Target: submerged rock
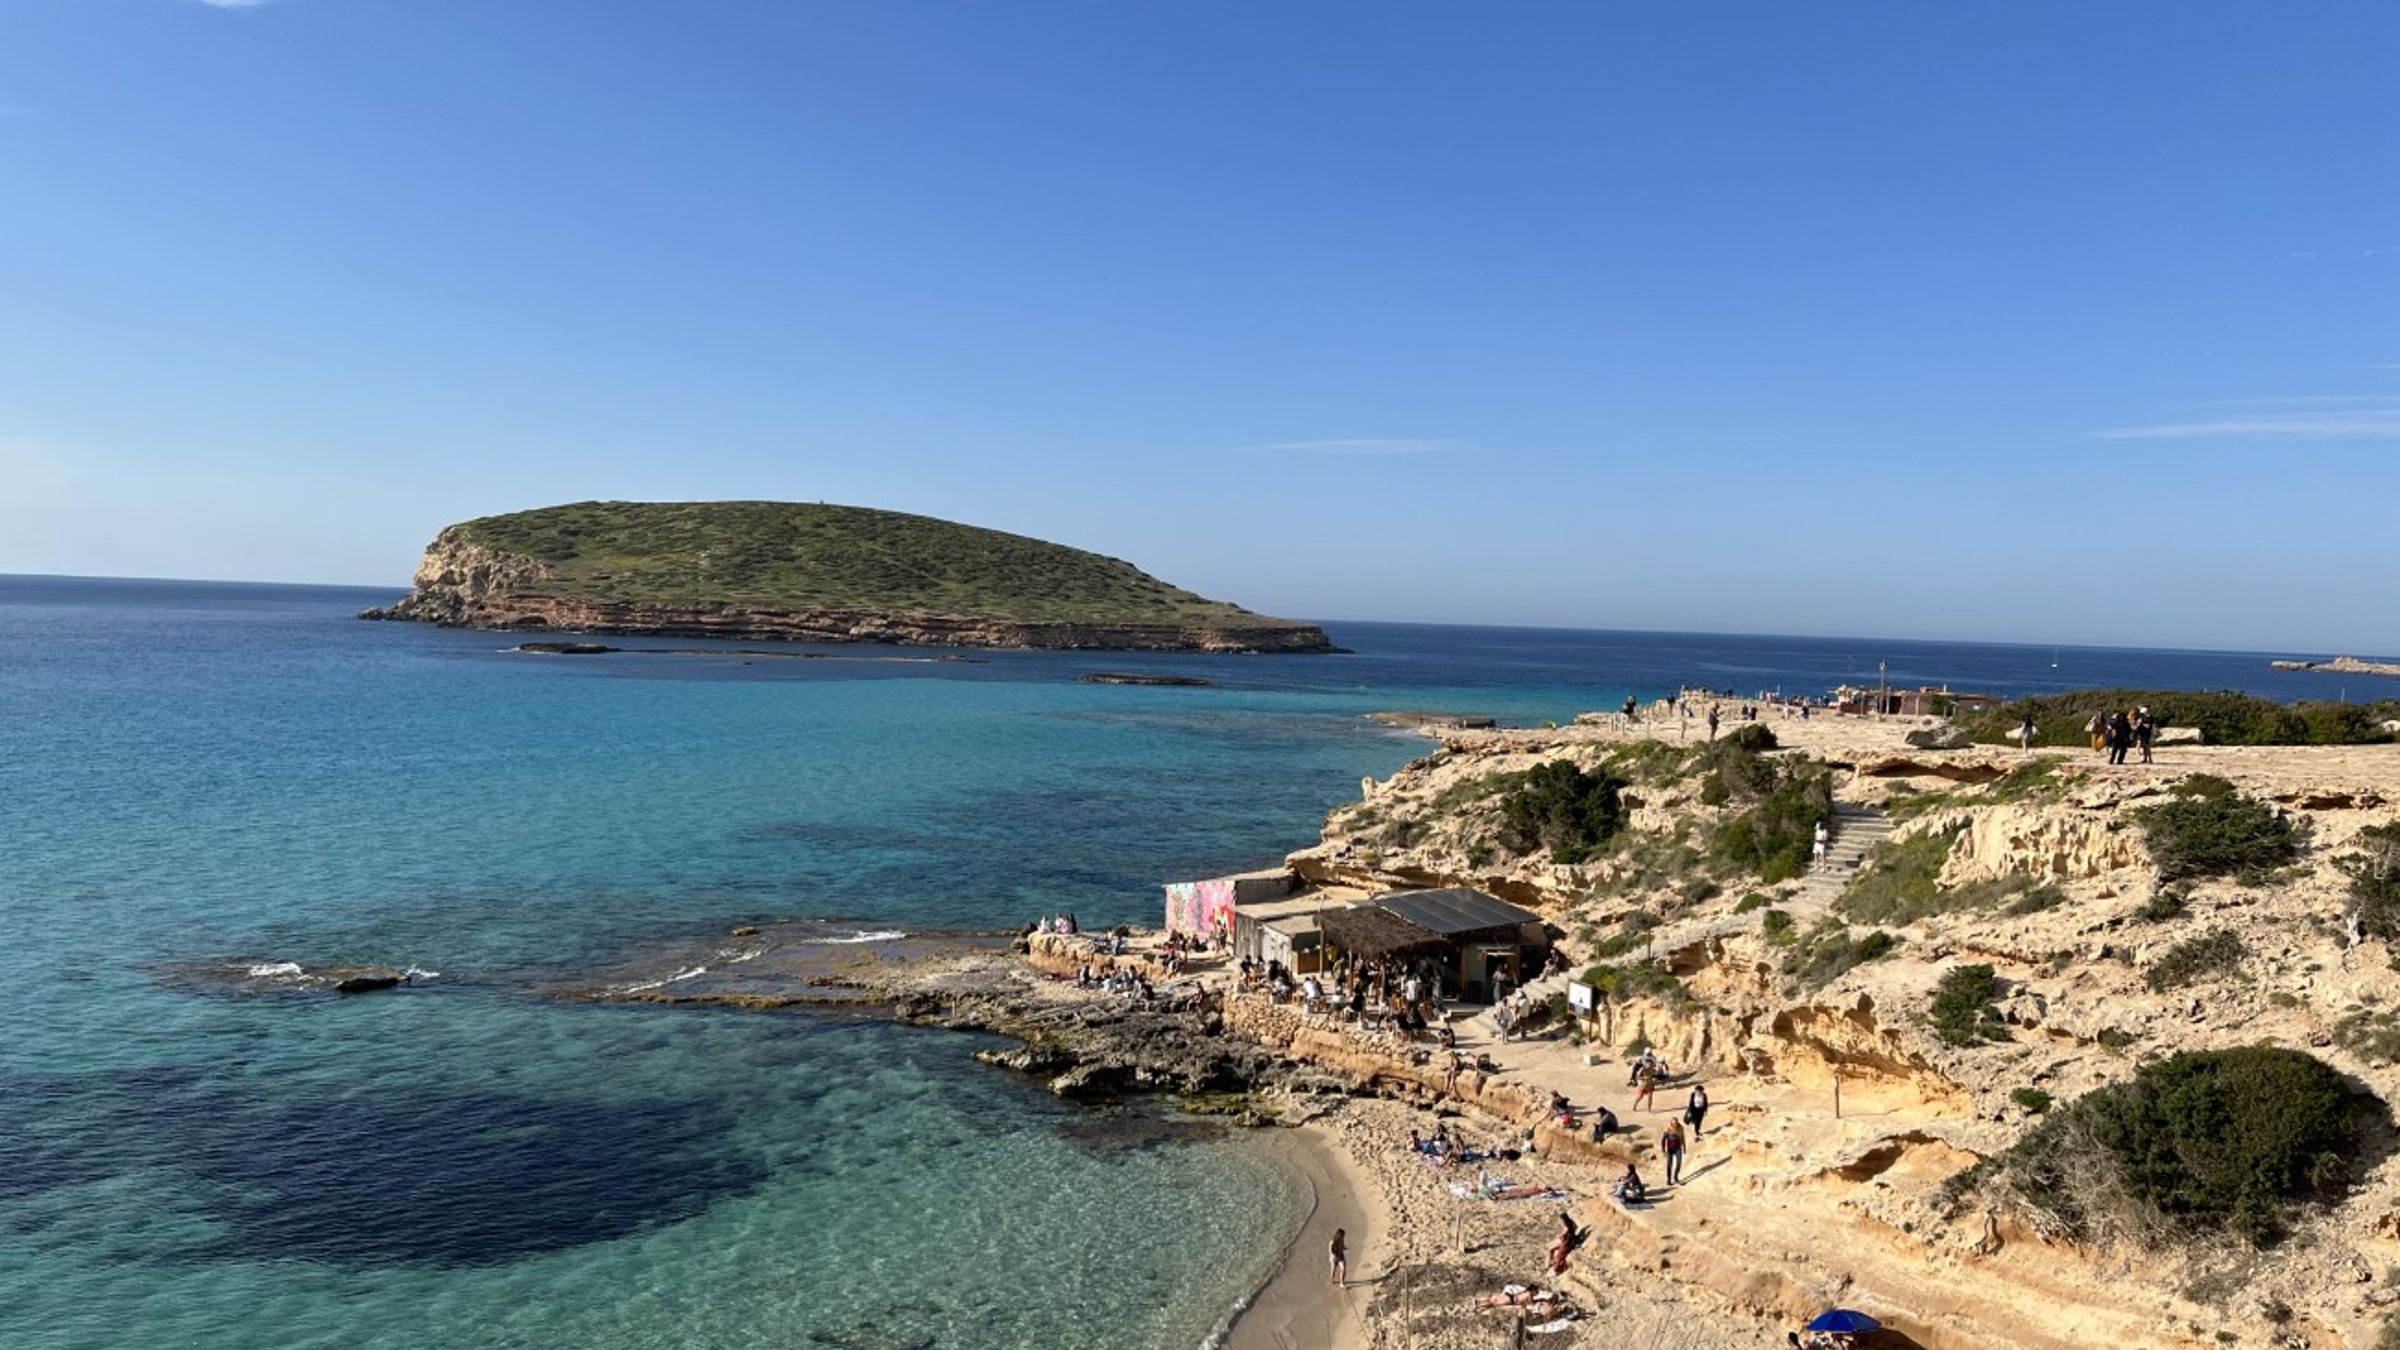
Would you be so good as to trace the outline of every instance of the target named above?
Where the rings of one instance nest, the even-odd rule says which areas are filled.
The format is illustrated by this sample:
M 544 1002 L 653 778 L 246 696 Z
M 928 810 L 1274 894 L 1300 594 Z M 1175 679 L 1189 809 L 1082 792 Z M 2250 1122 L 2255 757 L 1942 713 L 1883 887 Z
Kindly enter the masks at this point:
M 377 991 L 393 988 L 408 982 L 411 978 L 408 972 L 384 966 L 334 967 L 313 972 L 316 976 L 329 982 L 336 993 L 351 994 Z

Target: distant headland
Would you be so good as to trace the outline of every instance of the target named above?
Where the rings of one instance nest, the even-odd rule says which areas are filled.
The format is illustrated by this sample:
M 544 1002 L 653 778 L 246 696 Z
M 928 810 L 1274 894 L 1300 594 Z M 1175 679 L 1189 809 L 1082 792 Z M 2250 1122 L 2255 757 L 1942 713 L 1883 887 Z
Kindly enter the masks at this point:
M 756 501 L 699 503 L 586 502 L 476 519 L 444 528 L 424 553 L 410 594 L 391 606 L 364 610 L 361 617 L 497 630 L 814 642 L 857 642 L 1027 648 L 1237 652 L 1330 652 L 1340 650 L 1314 625 L 1265 616 L 1169 585 L 1120 560 L 1026 537 L 915 515 L 851 506 Z
M 2369 661 L 2346 655 L 2324 661 L 2304 660 L 2277 660 L 2270 662 L 2274 669 L 2292 671 L 2314 671 L 2323 673 L 2377 675 L 2400 677 L 2400 663 Z

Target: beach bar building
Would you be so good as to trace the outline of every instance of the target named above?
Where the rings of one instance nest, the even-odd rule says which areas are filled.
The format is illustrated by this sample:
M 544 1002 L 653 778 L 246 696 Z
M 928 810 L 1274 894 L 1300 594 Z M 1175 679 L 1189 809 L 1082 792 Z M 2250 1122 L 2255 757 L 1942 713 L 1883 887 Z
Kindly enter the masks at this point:
M 1354 905 L 1360 898 L 1357 893 L 1339 894 L 1311 890 L 1305 893 L 1236 902 L 1233 912 L 1231 933 L 1235 954 L 1259 962 L 1279 962 L 1298 976 L 1323 969 L 1321 916 Z
M 1443 986 L 1473 1002 L 1489 1000 L 1494 976 L 1504 973 L 1519 986 L 1547 960 L 1550 944 L 1549 930 L 1537 914 L 1467 887 L 1385 893 L 1352 908 L 1329 911 L 1317 917 L 1323 942 L 1337 953 L 1404 969 L 1421 969 L 1438 977 Z

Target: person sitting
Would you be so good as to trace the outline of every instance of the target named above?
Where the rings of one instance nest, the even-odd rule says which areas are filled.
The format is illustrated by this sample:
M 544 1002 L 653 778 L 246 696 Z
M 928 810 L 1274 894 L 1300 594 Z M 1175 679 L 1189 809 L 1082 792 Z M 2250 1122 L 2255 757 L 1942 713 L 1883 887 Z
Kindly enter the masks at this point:
M 1644 1203 L 1647 1199 L 1647 1187 L 1640 1177 L 1636 1165 L 1629 1162 L 1623 1175 L 1616 1184 L 1612 1193 L 1621 1203 L 1630 1204 Z
M 1597 1111 L 1592 1123 L 1592 1138 L 1594 1142 L 1603 1141 L 1618 1130 L 1619 1122 L 1613 1111 L 1603 1105 Z
M 1570 1257 L 1590 1235 L 1590 1229 L 1577 1226 L 1569 1213 L 1562 1211 L 1560 1217 L 1560 1231 L 1554 1238 L 1548 1249 L 1549 1269 L 1554 1276 L 1564 1275 Z

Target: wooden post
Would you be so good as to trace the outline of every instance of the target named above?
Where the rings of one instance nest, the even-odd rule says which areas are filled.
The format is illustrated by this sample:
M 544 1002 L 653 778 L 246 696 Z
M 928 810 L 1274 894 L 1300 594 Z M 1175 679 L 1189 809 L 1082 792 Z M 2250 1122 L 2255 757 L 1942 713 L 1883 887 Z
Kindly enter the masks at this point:
M 1841 1078 L 1837 1071 L 1833 1076 L 1833 1086 L 1834 1110 L 1837 1120 L 1842 1119 L 1841 1088 Z

